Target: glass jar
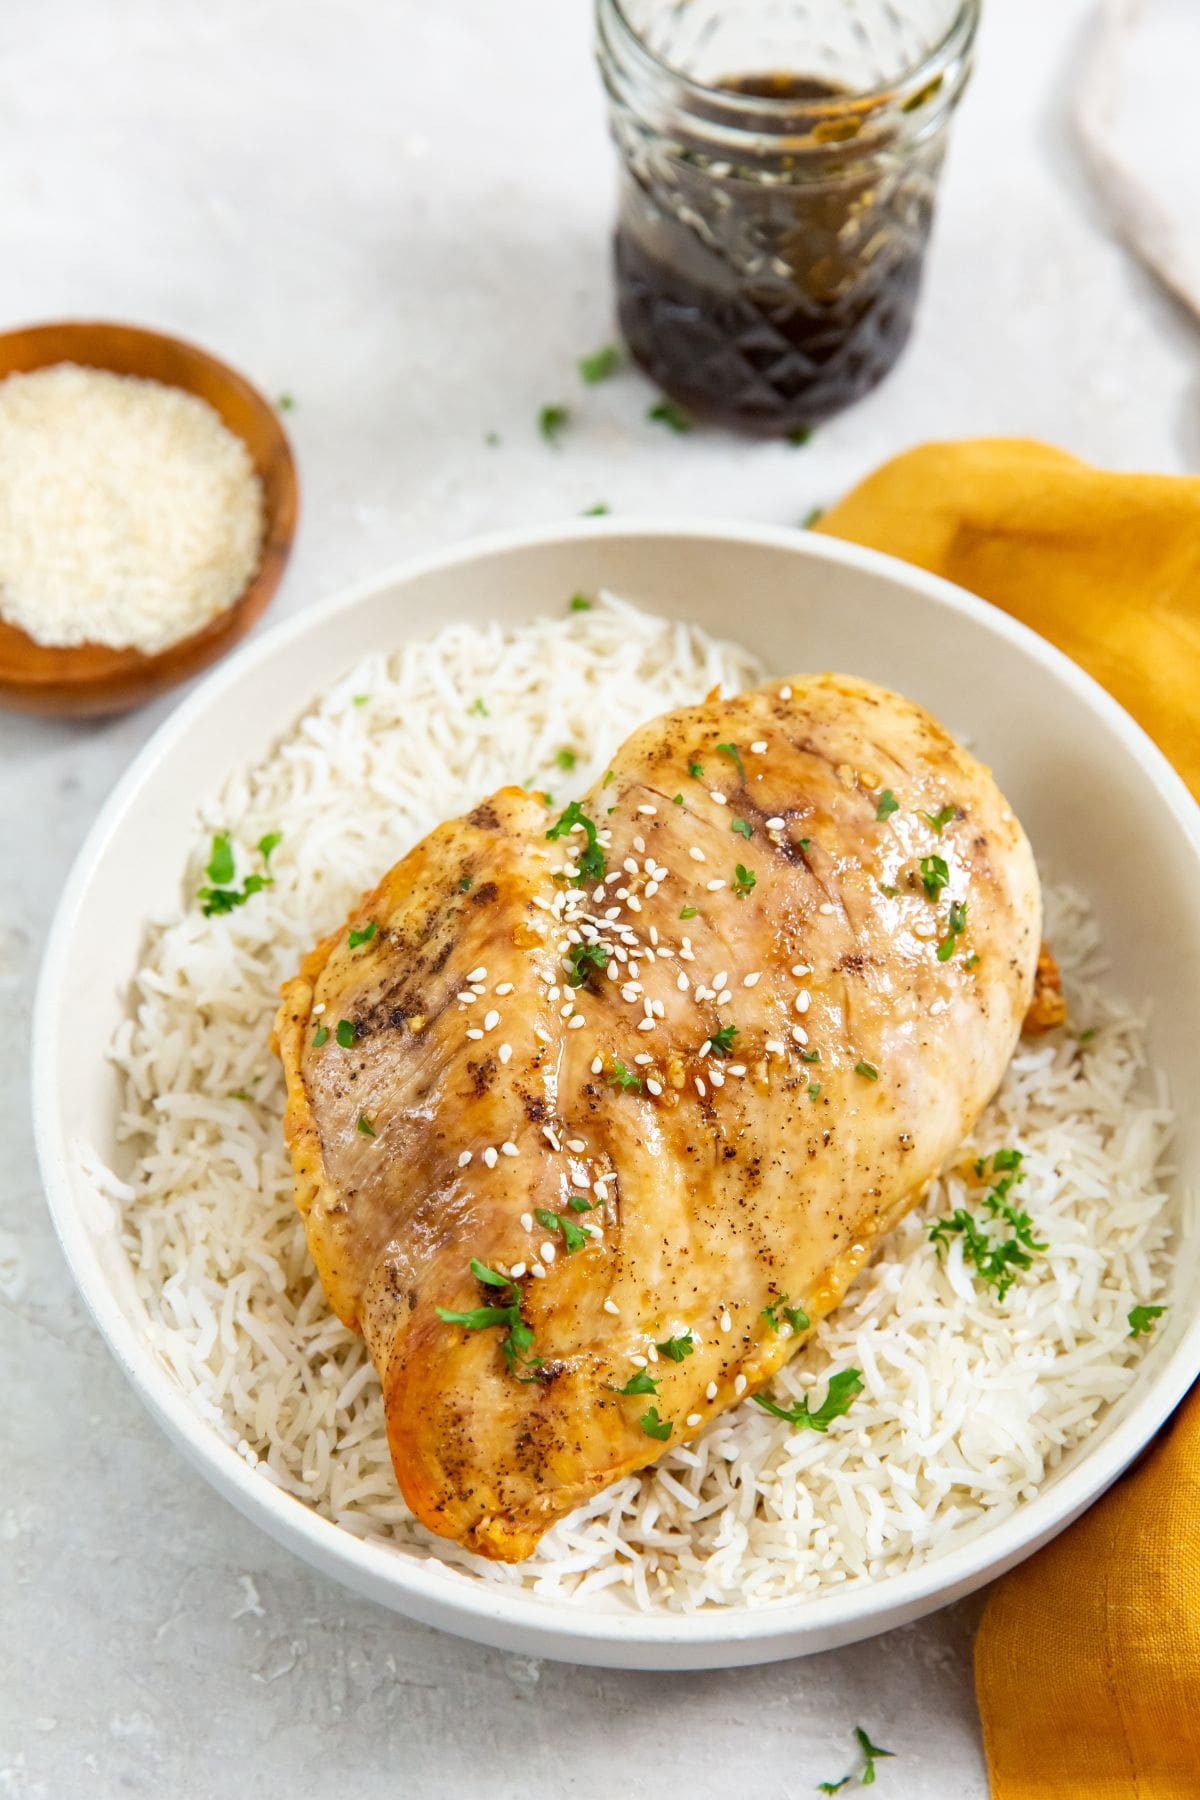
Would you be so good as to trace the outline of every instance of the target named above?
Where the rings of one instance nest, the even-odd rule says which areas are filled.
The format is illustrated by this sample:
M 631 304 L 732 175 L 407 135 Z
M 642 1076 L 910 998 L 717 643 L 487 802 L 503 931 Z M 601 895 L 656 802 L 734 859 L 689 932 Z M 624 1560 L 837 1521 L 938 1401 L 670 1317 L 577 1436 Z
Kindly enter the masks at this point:
M 698 415 L 761 434 L 794 435 L 839 411 L 872 389 L 892 367 L 910 333 L 950 116 L 968 80 L 980 0 L 597 0 L 598 54 L 622 166 L 615 257 L 619 326 L 636 360 L 671 397 Z

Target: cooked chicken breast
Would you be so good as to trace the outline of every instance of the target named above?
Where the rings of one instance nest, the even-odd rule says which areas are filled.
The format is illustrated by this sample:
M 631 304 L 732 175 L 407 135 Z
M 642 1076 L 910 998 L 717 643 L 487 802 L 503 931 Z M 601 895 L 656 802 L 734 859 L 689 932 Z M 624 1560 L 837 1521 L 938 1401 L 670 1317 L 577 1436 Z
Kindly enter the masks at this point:
M 1040 939 L 1040 893 L 1030 845 L 990 775 L 919 706 L 861 680 L 825 674 L 699 705 L 647 724 L 620 749 L 603 781 L 558 819 L 539 796 L 510 788 L 436 830 L 393 868 L 286 987 L 275 1030 L 289 1085 L 286 1131 L 311 1252 L 338 1317 L 364 1334 L 382 1383 L 393 1464 L 406 1501 L 429 1528 L 496 1559 L 523 1559 L 550 1525 L 602 1488 L 695 1434 L 789 1359 L 968 1131 L 1000 1081 L 1030 1001 Z

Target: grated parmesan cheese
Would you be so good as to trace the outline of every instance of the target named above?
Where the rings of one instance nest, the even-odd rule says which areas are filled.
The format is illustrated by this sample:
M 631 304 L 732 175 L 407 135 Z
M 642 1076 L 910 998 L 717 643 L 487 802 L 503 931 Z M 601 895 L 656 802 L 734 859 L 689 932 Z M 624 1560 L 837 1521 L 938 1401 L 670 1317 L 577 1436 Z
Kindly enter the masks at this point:
M 154 653 L 197 631 L 230 606 L 246 588 L 258 565 L 263 532 L 262 488 L 247 449 L 203 399 L 162 383 L 64 363 L 0 380 L 0 616 L 40 643 L 65 646 L 93 643 Z

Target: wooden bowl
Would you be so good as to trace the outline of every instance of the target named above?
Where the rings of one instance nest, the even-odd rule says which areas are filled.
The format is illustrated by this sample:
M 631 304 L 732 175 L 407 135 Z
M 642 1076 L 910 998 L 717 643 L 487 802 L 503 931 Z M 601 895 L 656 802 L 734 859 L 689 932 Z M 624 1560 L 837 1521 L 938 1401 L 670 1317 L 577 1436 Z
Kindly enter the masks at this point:
M 65 361 L 156 380 L 192 393 L 208 402 L 230 430 L 246 444 L 263 486 L 264 536 L 258 569 L 240 597 L 206 626 L 157 653 L 87 643 L 73 646 L 42 645 L 16 626 L 0 619 L 0 705 L 27 712 L 83 716 L 125 711 L 194 674 L 227 652 L 245 635 L 271 599 L 290 553 L 297 518 L 298 488 L 291 448 L 274 407 L 237 372 L 189 342 L 142 328 L 104 322 L 78 321 L 35 326 L 0 335 L 0 378 Z

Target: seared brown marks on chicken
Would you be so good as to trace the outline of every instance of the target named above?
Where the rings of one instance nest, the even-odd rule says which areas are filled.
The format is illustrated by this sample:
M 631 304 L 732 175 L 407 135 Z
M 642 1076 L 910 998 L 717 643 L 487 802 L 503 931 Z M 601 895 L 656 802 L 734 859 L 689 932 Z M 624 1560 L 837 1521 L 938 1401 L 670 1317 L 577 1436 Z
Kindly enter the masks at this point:
M 862 681 L 823 675 L 689 708 L 641 728 L 618 753 L 607 777 L 557 823 L 540 798 L 511 788 L 433 833 L 401 861 L 288 983 L 276 1030 L 290 1088 L 287 1129 L 313 1259 L 340 1318 L 364 1332 L 383 1384 L 393 1459 L 404 1496 L 429 1528 L 501 1559 L 525 1557 L 554 1520 L 765 1382 L 842 1295 L 878 1236 L 907 1209 L 977 1117 L 1001 1078 L 1030 998 L 1040 936 L 1040 895 L 1029 845 L 989 774 L 916 705 Z

